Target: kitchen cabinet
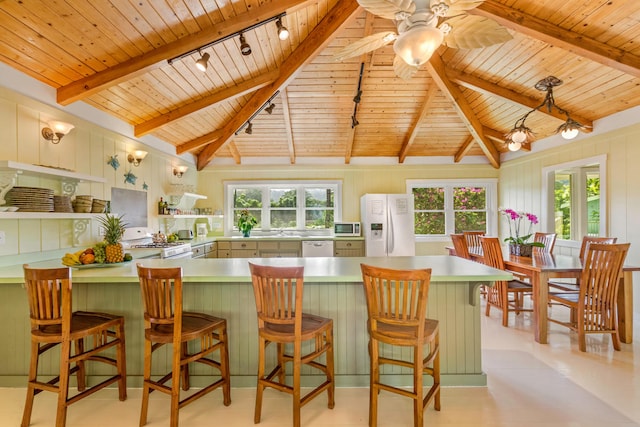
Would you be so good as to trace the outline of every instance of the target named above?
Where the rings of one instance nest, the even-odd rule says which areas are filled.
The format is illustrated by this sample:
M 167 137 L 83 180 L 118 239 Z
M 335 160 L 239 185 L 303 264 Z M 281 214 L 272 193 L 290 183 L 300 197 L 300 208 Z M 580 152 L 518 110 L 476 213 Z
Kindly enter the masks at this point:
M 364 256 L 364 240 L 334 240 L 334 255 L 337 257 L 360 257 Z
M 257 242 L 246 240 L 241 241 L 221 241 L 217 242 L 218 247 L 217 254 L 217 258 L 243 258 L 258 257 Z
M 192 250 L 193 254 L 192 258 L 196 259 L 197 258 L 217 258 L 217 246 L 216 242 L 208 242 L 210 243 L 205 243 L 192 245 Z
M 301 257 L 301 242 L 297 240 L 273 240 L 271 241 L 262 241 L 258 242 L 258 250 L 259 256 L 264 258 L 283 257 Z

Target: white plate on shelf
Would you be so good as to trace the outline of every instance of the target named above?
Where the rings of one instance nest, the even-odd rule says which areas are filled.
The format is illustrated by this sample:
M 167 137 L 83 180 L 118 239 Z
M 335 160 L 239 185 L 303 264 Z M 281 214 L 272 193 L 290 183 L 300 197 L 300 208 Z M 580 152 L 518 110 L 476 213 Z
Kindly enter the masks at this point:
M 6 211 L 11 212 L 15 212 L 19 210 L 19 207 L 15 206 L 8 206 L 7 208 L 6 206 Z

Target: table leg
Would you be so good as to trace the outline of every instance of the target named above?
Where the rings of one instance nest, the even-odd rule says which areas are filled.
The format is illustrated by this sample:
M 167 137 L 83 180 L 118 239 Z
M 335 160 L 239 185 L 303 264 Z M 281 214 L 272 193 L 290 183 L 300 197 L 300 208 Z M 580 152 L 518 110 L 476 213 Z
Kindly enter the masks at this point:
M 618 316 L 618 329 L 620 340 L 625 343 L 632 343 L 633 339 L 633 288 L 632 283 L 633 271 L 624 271 L 623 276 L 619 285 L 617 298 Z
M 547 344 L 548 326 L 547 310 L 548 302 L 548 282 L 549 274 L 542 272 L 533 272 L 530 277 L 533 290 L 533 305 L 534 333 L 534 337 L 537 342 L 541 344 Z

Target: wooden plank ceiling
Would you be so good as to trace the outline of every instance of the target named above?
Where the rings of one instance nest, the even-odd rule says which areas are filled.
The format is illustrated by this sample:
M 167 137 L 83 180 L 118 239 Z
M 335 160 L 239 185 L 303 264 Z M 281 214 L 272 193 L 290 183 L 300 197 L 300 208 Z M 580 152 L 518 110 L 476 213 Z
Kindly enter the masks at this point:
M 505 152 L 504 134 L 512 128 L 516 120 L 541 102 L 545 94 L 533 88 L 536 82 L 552 74 L 565 82 L 554 90 L 556 102 L 582 124 L 591 125 L 598 119 L 640 104 L 640 0 L 488 0 L 468 13 L 493 19 L 508 29 L 514 39 L 495 46 L 476 49 L 455 49 L 444 46 L 409 81 L 396 77 L 393 70 L 394 53 L 391 44 L 364 55 L 338 62 L 333 57 L 337 50 L 371 33 L 395 29 L 393 22 L 367 13 L 355 0 L 43 0 L 0 0 L 0 61 L 56 89 L 61 106 L 81 100 L 133 125 L 137 136 L 151 134 L 175 146 L 177 153 L 194 152 L 200 170 L 216 158 L 233 158 L 237 164 L 247 157 L 276 157 L 292 163 L 308 157 L 337 158 L 346 163 L 361 157 L 391 157 L 403 162 L 414 156 L 449 156 L 459 161 L 466 156 L 484 155 L 495 168 L 500 166 L 500 153 Z M 550 115 L 543 109 L 530 115 L 526 123 L 540 139 L 552 134 L 563 121 L 561 114 Z M 241 55 L 237 32 L 279 14 L 292 35 L 285 42 L 277 38 L 275 21 L 243 32 L 253 53 Z M 202 53 L 210 54 L 209 65 L 204 74 L 193 66 Z M 271 98 L 275 107 L 270 115 L 262 109 Z M 353 102 L 361 82 L 360 104 Z M 245 133 L 250 118 L 252 134 Z

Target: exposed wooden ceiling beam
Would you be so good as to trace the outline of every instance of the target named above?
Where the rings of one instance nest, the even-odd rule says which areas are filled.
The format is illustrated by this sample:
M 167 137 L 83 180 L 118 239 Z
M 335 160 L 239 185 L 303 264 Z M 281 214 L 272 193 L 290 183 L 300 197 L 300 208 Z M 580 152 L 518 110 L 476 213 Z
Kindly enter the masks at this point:
M 440 89 L 452 102 L 460 118 L 465 124 L 471 134 L 478 143 L 480 147 L 492 166 L 496 168 L 500 168 L 500 157 L 499 153 L 491 141 L 486 138 L 483 133 L 482 126 L 480 122 L 460 90 L 446 75 L 444 65 L 440 57 L 436 53 L 431 58 L 425 65 L 425 66 Z
M 544 95 L 538 99 L 525 96 L 519 93 L 499 86 L 468 74 L 447 70 L 447 74 L 452 81 L 459 85 L 480 93 L 483 93 L 493 97 L 497 97 L 509 102 L 532 109 L 538 107 L 544 98 Z M 593 121 L 583 117 L 571 114 L 572 119 L 578 122 L 584 126 L 589 126 L 582 131 L 586 133 L 592 132 Z M 540 108 L 540 112 L 556 118 L 562 121 L 566 121 L 566 116 L 555 109 L 550 112 L 545 108 Z
M 459 163 L 462 159 L 468 153 L 472 146 L 475 141 L 474 137 L 470 135 L 464 142 L 462 146 L 459 149 L 454 156 L 454 161 L 455 163 Z
M 280 68 L 280 74 L 274 82 L 258 90 L 254 94 L 238 113 L 233 116 L 222 129 L 222 136 L 208 145 L 198 154 L 197 163 L 197 169 L 202 170 L 210 161 L 218 149 L 228 142 L 233 136 L 235 131 L 278 90 L 285 87 L 295 77 L 295 73 L 304 65 L 311 60 L 332 41 L 335 33 L 360 7 L 355 0 L 339 0 L 326 15 L 282 64 Z
M 467 13 L 490 18 L 506 27 L 524 35 L 529 36 L 561 48 L 601 64 L 605 65 L 636 77 L 640 77 L 640 56 L 634 55 L 621 49 L 610 46 L 580 34 L 560 28 L 534 16 L 528 15 L 491 0 L 487 0 L 476 8 L 467 11 Z
M 171 110 L 170 112 L 159 116 L 139 124 L 134 127 L 134 133 L 137 138 L 152 132 L 161 127 L 181 118 L 222 101 L 230 100 L 245 95 L 265 86 L 273 81 L 279 74 L 279 70 L 274 70 L 263 74 L 253 79 L 241 83 L 232 87 L 226 88 L 196 101 Z
M 403 163 L 406 158 L 411 147 L 418 133 L 419 128 L 425 120 L 437 91 L 433 84 L 428 91 L 418 116 L 411 128 L 409 134 L 403 142 L 400 152 L 399 159 L 399 163 Z
M 218 139 L 222 134 L 222 130 L 219 129 L 208 133 L 199 137 L 182 144 L 176 147 L 176 154 L 180 155 L 186 152 L 190 151 L 195 150 L 213 141 Z
M 284 124 L 285 122 L 285 128 L 287 139 L 287 143 L 290 160 L 290 164 L 295 164 L 295 157 L 296 159 L 294 141 L 292 131 L 291 118 L 289 105 L 288 100 L 288 93 L 285 87 L 281 92 L 280 98 L 282 105 Z
M 57 89 L 57 102 L 62 105 L 67 105 L 135 77 L 166 65 L 165 60 L 176 57 L 205 45 L 233 34 L 243 29 L 306 3 L 317 3 L 318 0 L 267 0 L 261 6 L 217 24 L 213 28 L 209 28 L 187 36 L 154 50 L 62 87 Z

